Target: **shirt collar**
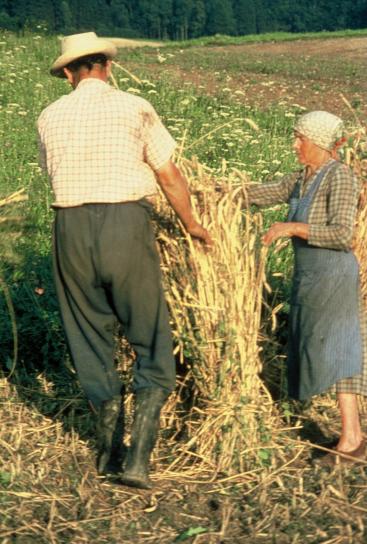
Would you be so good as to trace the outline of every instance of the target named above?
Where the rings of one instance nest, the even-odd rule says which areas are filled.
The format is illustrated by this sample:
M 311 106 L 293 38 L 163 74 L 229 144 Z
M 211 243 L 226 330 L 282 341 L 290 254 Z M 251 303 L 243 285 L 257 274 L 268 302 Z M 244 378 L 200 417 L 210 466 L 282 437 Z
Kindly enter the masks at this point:
M 334 158 L 330 157 L 327 161 L 320 166 L 319 167 L 311 176 L 306 179 L 307 170 L 306 167 L 303 171 L 303 183 L 306 184 L 311 180 L 314 180 L 316 177 L 320 172 L 323 169 L 330 165 L 334 162 L 338 162 Z
M 89 77 L 91 78 L 86 78 L 81 80 L 78 84 L 75 90 L 79 90 L 80 88 L 94 85 L 97 86 L 105 86 L 109 84 L 98 78 Z

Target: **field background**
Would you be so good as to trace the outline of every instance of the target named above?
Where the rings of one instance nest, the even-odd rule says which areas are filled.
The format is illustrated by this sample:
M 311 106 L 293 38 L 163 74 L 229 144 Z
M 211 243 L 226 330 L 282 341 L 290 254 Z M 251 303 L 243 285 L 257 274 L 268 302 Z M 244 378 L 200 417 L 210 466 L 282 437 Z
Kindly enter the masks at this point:
M 168 409 L 164 415 L 162 436 L 155 454 L 156 486 L 152 492 L 140 492 L 108 484 L 95 477 L 93 421 L 68 359 L 53 290 L 50 257 L 52 218 L 50 186 L 38 165 L 35 122 L 42 108 L 69 90 L 66 83 L 48 76 L 49 65 L 58 53 L 58 39 L 29 33 L 19 37 L 6 32 L 0 35 L 0 200 L 1 239 L 0 284 L 1 375 L 0 384 L 0 537 L 2 543 L 122 543 L 135 542 L 169 543 L 182 541 L 200 543 L 365 543 L 367 505 L 365 467 L 330 472 L 313 467 L 309 461 L 314 452 L 308 441 L 330 441 L 338 432 L 337 412 L 332 394 L 325 396 L 306 406 L 292 405 L 284 395 L 284 351 L 291 256 L 288 246 L 268 254 L 267 277 L 268 288 L 261 326 L 263 378 L 275 402 L 262 419 L 257 419 L 256 440 L 262 443 L 255 451 L 243 455 L 252 459 L 239 473 L 219 472 L 209 463 L 194 464 L 191 457 L 175 466 L 175 455 L 182 456 L 187 437 L 169 434 L 169 428 L 178 424 Z M 293 123 L 297 115 L 307 110 L 326 109 L 346 119 L 351 136 L 349 144 L 353 148 L 353 136 L 363 133 L 366 111 L 366 69 L 367 37 L 357 32 L 351 35 L 305 36 L 303 40 L 284 41 L 285 36 L 267 36 L 264 42 L 217 37 L 183 45 L 121 49 L 114 72 L 115 84 L 152 102 L 179 144 L 178 158 L 190 161 L 183 163 L 193 184 L 213 178 L 238 188 L 246 180 L 259 182 L 275 179 L 297 167 L 291 148 Z M 285 212 L 280 207 L 265 212 L 263 225 L 255 218 L 255 234 Z M 193 357 L 193 344 L 177 335 L 176 339 L 186 360 Z M 168 230 L 183 247 L 188 242 L 174 225 Z M 169 216 L 158 212 L 157 236 L 165 234 L 161 221 Z M 206 167 L 207 178 L 196 168 L 197 161 Z M 10 203 L 5 197 L 22 190 Z M 364 159 L 363 142 L 359 147 L 359 158 Z M 171 280 L 166 268 L 167 292 Z M 267 307 L 278 308 L 276 317 Z

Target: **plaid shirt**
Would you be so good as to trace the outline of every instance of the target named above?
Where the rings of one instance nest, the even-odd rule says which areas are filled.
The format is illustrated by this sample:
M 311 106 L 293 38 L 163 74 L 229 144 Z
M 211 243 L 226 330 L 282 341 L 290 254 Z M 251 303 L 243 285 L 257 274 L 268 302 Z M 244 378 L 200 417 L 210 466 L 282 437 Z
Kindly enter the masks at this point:
M 38 120 L 38 130 L 41 165 L 48 171 L 55 196 L 54 207 L 70 207 L 90 203 L 111 203 L 137 200 L 155 193 L 157 189 L 155 172 L 170 159 L 176 145 L 173 139 L 163 125 L 153 107 L 144 99 L 115 89 L 99 79 L 88 78 L 81 81 L 74 91 L 64 96 L 43 110 Z
M 351 247 L 360 189 L 360 183 L 349 167 L 341 163 L 336 163 L 325 175 L 315 195 L 310 208 L 308 219 L 310 225 L 308 243 L 313 246 L 341 250 L 349 250 Z M 302 184 L 301 193 L 305 194 L 320 170 L 306 181 L 304 171 L 291 174 L 284 177 L 279 182 L 248 186 L 247 191 L 248 202 L 262 207 L 281 203 L 287 203 L 298 180 L 301 179 Z

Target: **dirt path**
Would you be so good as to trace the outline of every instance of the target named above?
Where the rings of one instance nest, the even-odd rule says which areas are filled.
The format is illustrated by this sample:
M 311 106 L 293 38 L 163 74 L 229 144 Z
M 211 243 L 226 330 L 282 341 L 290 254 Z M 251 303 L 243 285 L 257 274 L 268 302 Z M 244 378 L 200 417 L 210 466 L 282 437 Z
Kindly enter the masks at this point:
M 300 40 L 280 42 L 267 42 L 220 47 L 211 47 L 212 50 L 219 49 L 223 51 L 223 49 L 229 50 L 233 48 L 247 53 L 254 54 L 289 55 L 293 57 L 308 54 L 314 56 L 327 57 L 332 59 L 351 58 L 355 60 L 361 59 L 365 62 L 367 68 L 367 37 L 358 37 L 354 38 L 345 38 L 306 40 Z
M 126 47 L 126 48 L 149 47 L 160 47 L 164 45 L 163 42 L 155 41 L 150 41 L 138 40 L 118 38 L 106 38 L 110 41 L 115 44 L 118 48 L 122 48 Z

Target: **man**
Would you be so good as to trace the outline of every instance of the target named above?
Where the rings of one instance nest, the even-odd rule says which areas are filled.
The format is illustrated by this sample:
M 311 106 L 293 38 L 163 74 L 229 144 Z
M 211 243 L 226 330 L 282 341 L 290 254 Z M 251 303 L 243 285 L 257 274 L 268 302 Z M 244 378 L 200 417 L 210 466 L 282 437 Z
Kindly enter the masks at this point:
M 171 159 L 176 144 L 162 124 L 152 106 L 142 98 L 114 89 L 107 82 L 111 69 L 111 60 L 117 52 L 113 44 L 90 32 L 65 37 L 62 42 L 62 53 L 51 68 L 51 75 L 67 78 L 74 90 L 47 107 L 40 115 L 38 125 L 41 161 L 47 169 L 55 196 L 54 255 L 54 273 L 58 299 L 69 348 L 83 389 L 97 414 L 97 434 L 98 446 L 97 467 L 99 474 L 120 473 L 124 454 L 122 440 L 123 433 L 122 386 L 113 362 L 115 320 L 119 321 L 136 355 L 133 371 L 133 388 L 135 396 L 135 408 L 130 445 L 121 479 L 123 484 L 144 488 L 152 487 L 148 474 L 149 458 L 157 437 L 160 411 L 175 384 L 175 369 L 167 309 L 162 290 L 159 263 L 145 198 L 155 192 L 158 182 L 169 202 L 189 234 L 210 245 L 210 235 L 193 217 L 186 181 Z

